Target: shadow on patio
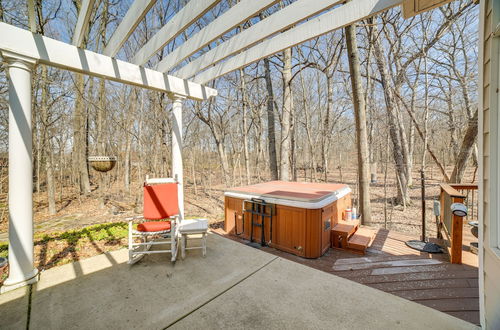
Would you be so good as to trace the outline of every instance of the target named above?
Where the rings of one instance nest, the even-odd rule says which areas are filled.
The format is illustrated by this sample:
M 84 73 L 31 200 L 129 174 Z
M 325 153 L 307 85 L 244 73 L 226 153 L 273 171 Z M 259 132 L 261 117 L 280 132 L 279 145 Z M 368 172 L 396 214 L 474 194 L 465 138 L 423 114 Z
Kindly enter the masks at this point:
M 132 267 L 126 264 L 127 250 L 120 250 L 50 269 L 41 273 L 40 281 L 30 288 L 19 289 L 0 296 L 0 312 L 2 316 L 2 327 L 13 329 L 28 327 L 33 329 L 114 328 L 266 328 L 402 328 L 407 329 L 436 328 L 471 329 L 473 325 L 428 308 L 377 290 L 287 260 L 243 245 L 216 235 L 209 235 L 207 258 L 202 258 L 200 251 L 189 251 L 187 258 L 172 265 L 164 255 L 151 255 Z

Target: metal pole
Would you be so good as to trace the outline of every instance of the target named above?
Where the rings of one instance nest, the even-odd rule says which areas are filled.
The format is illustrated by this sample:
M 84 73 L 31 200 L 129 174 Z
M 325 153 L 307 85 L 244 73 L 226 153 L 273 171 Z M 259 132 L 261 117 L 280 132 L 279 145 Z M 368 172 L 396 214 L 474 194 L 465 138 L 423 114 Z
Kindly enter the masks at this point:
M 426 240 L 426 211 L 425 192 L 425 178 L 424 169 L 421 169 L 421 189 L 422 209 L 422 241 L 425 242 Z
M 425 190 L 425 176 L 424 169 L 421 169 L 420 174 L 421 172 L 421 192 L 422 214 L 422 233 L 420 241 L 416 240 L 410 240 L 405 242 L 407 246 L 422 252 L 435 253 L 443 253 L 443 249 L 438 245 L 434 243 L 426 242 L 426 213 Z
M 183 125 L 182 120 L 182 105 L 184 97 L 176 95 L 170 95 L 170 97 L 173 101 L 173 106 L 172 110 L 173 114 L 172 143 L 172 172 L 173 176 L 177 178 L 178 184 L 178 199 L 180 216 L 180 220 L 184 219 L 184 205 L 183 182 L 183 169 L 182 150 L 183 146 L 182 129 Z
M 33 185 L 32 176 L 32 141 L 31 118 L 31 86 L 32 70 L 36 61 L 4 52 L 1 54 L 8 65 L 9 91 L 9 217 L 9 276 L 4 283 L 1 291 L 5 292 L 37 281 L 38 270 L 34 267 L 33 236 L 33 212 L 32 189 Z

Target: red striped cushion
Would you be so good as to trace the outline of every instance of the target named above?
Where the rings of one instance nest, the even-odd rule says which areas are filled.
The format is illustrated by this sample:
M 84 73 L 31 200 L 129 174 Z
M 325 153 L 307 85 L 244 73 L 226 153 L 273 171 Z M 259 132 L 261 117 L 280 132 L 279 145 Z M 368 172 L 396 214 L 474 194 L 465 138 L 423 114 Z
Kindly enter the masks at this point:
M 169 221 L 152 221 L 150 222 L 145 222 L 138 224 L 137 229 L 138 231 L 145 232 L 154 232 L 170 230 L 171 229 L 171 225 Z

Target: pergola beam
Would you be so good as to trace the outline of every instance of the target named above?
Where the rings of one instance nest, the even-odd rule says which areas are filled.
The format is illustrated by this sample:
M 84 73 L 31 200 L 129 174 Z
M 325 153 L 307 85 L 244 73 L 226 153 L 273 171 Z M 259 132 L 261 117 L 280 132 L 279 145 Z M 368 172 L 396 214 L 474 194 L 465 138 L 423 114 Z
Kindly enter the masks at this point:
M 72 43 L 74 46 L 81 47 L 83 43 L 86 32 L 89 26 L 89 23 L 93 7 L 95 0 L 82 0 L 80 9 L 79 10 L 78 18 L 77 22 L 73 36 Z
M 0 23 L 0 52 L 9 52 L 29 58 L 43 64 L 123 83 L 168 93 L 172 93 L 196 100 L 204 100 L 217 95 L 216 90 L 192 82 L 119 60 L 87 50 L 81 49 L 69 44 L 36 34 L 26 30 L 4 23 Z
M 242 50 L 252 46 L 274 34 L 282 31 L 327 9 L 344 2 L 346 0 L 317 0 L 313 1 L 305 0 L 298 0 L 263 20 L 234 36 L 219 46 L 214 48 L 186 65 L 175 72 L 176 76 L 184 78 L 192 77 L 197 73 L 210 66 Z
M 295 46 L 312 39 L 375 15 L 381 12 L 401 4 L 404 0 L 354 0 L 335 9 L 272 38 L 268 39 L 257 45 L 235 56 L 208 69 L 195 77 L 193 80 L 199 83 L 206 83 L 216 78 L 289 48 Z
M 131 61 L 133 63 L 137 65 L 143 65 L 162 48 L 176 37 L 183 31 L 195 22 L 217 4 L 220 0 L 194 0 L 189 2 L 172 18 L 139 50 Z
M 109 56 L 114 57 L 126 41 L 135 30 L 140 22 L 149 11 L 154 4 L 155 4 L 156 0 L 134 0 L 130 6 L 125 16 L 120 23 L 113 34 L 103 52 L 103 54 Z
M 173 67 L 215 40 L 217 38 L 271 6 L 280 0 L 242 0 L 195 34 L 184 43 L 169 54 L 157 65 L 157 70 L 163 72 L 169 72 Z

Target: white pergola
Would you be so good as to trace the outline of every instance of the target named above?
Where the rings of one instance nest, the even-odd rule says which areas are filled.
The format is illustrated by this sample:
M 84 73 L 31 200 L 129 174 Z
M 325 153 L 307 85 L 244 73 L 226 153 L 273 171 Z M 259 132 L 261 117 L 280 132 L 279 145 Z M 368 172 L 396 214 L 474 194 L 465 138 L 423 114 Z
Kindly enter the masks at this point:
M 297 0 L 241 32 L 238 28 L 241 24 L 257 16 L 270 7 L 278 4 L 280 0 L 242 0 L 197 32 L 161 60 L 154 69 L 143 66 L 155 55 L 218 4 L 221 0 L 191 0 L 181 9 L 127 62 L 114 58 L 154 4 L 156 0 L 135 0 L 113 34 L 102 54 L 81 48 L 94 4 L 94 0 L 83 0 L 71 44 L 52 39 L 5 23 L 0 23 L 0 52 L 8 69 L 9 87 L 9 256 L 10 272 L 1 291 L 5 291 L 37 281 L 37 271 L 33 263 L 32 160 L 31 97 L 32 93 L 31 80 L 34 66 L 41 64 L 166 93 L 173 101 L 172 171 L 180 181 L 179 197 L 181 212 L 183 216 L 182 113 L 182 103 L 185 98 L 199 101 L 206 100 L 217 95 L 217 91 L 203 85 L 221 76 L 306 41 L 354 23 L 404 3 L 405 15 L 409 16 L 452 0 L 352 0 L 348 2 L 344 0 Z M 187 60 L 230 31 L 235 31 L 231 38 L 189 62 Z M 31 28 L 34 32 L 34 0 L 28 0 Z

